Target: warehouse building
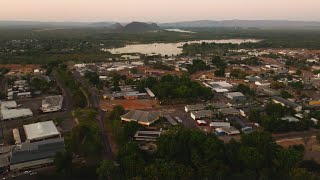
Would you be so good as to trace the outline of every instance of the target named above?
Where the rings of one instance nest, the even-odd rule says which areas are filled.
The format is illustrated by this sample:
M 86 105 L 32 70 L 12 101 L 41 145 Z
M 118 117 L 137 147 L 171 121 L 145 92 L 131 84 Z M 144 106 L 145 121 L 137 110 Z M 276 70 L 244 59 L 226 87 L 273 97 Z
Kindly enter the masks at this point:
M 61 135 L 57 128 L 53 122 L 54 121 L 48 121 L 44 122 L 40 122 L 32 124 L 24 125 L 23 128 L 25 132 L 27 142 L 33 142 L 42 140 L 46 139 L 57 138 L 61 137 Z
M 140 124 L 145 126 L 149 126 L 159 119 L 160 118 L 158 114 L 150 112 L 138 110 L 133 110 L 121 116 L 121 120 L 124 121 L 129 122 L 134 121 Z
M 1 104 L 0 107 L 1 108 L 0 115 L 0 119 L 3 120 L 10 120 L 25 117 L 29 117 L 33 116 L 33 112 L 30 109 L 26 108 L 16 108 L 18 107 L 16 102 L 14 101 L 3 101 L 1 102 L 0 103 Z
M 46 113 L 49 112 L 53 112 L 61 110 L 63 101 L 63 96 L 59 95 L 55 95 L 57 96 L 49 96 L 42 100 L 42 105 L 40 109 L 44 112 Z
M 25 142 L 18 145 L 12 150 L 12 155 L 10 163 L 10 170 L 15 171 L 33 167 L 39 167 L 46 164 L 51 164 L 54 162 L 54 158 L 57 152 L 65 151 L 64 150 L 64 139 L 62 138 L 53 138 L 55 139 L 50 139 L 29 143 L 31 142 Z

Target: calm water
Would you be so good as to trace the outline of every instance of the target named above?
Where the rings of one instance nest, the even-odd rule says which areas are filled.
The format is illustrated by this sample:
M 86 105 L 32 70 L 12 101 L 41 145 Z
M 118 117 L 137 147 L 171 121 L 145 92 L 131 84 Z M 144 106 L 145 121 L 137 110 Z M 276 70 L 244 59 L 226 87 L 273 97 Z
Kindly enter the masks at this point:
M 151 55 L 152 54 L 159 54 L 163 56 L 167 55 L 170 56 L 174 55 L 178 55 L 182 53 L 182 46 L 187 43 L 189 44 L 196 43 L 200 43 L 204 42 L 209 43 L 229 43 L 238 44 L 250 42 L 255 43 L 260 41 L 261 40 L 251 39 L 226 39 L 222 40 L 205 40 L 193 41 L 174 43 L 160 43 L 144 44 L 140 44 L 126 45 L 125 47 L 109 49 L 102 49 L 102 51 L 108 51 L 114 54 L 136 53 Z

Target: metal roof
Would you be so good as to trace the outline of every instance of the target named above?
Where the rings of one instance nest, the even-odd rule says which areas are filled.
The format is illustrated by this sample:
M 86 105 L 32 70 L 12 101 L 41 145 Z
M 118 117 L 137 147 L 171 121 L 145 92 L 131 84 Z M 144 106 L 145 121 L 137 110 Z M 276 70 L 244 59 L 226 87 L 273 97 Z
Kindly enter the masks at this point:
M 59 107 L 61 108 L 63 101 L 63 96 L 59 95 L 55 95 L 57 96 L 49 96 L 42 100 L 42 108 L 51 109 L 49 108 Z
M 14 119 L 17 118 L 21 117 L 32 116 L 33 114 L 31 110 L 25 108 L 13 109 L 17 107 L 17 103 L 14 101 L 3 101 L 1 102 L 1 107 L 0 116 L 2 120 Z
M 56 139 L 51 139 L 40 141 L 29 143 L 30 142 L 25 142 L 20 145 L 17 145 L 15 149 L 14 149 L 12 153 L 11 164 L 16 164 L 26 162 L 43 159 L 49 158 L 53 158 L 57 152 L 65 150 L 64 149 L 64 139 L 62 138 L 54 138 Z
M 155 113 L 145 111 L 137 110 L 133 110 L 121 116 L 121 118 L 122 120 L 135 121 L 139 123 L 139 122 L 145 124 L 149 124 L 159 119 L 159 115 Z
M 53 122 L 54 121 L 48 121 L 44 122 L 40 122 L 23 126 L 23 128 L 24 128 L 27 140 L 33 141 L 31 140 L 37 140 L 46 138 L 60 135 L 60 133 L 57 129 Z
M 245 95 L 240 92 L 229 92 L 231 93 L 226 93 L 228 97 L 234 98 L 235 97 L 242 97 Z

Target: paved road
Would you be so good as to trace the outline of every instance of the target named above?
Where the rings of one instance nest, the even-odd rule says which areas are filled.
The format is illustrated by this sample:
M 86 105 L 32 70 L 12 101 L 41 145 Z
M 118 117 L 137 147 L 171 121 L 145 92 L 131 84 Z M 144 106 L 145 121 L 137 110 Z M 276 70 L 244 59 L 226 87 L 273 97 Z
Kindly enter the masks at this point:
M 96 119 L 100 128 L 101 133 L 104 147 L 104 152 L 103 154 L 105 159 L 112 159 L 114 156 L 113 152 L 112 152 L 108 137 L 108 135 L 106 131 L 105 123 L 103 122 L 106 117 L 106 113 L 102 110 L 100 106 L 100 102 L 101 96 L 96 88 L 88 83 L 87 81 L 82 78 L 78 72 L 74 72 L 73 74 L 76 80 L 81 83 L 82 87 L 86 89 L 89 94 L 90 103 L 89 104 L 90 107 L 93 108 L 97 109 L 98 113 Z

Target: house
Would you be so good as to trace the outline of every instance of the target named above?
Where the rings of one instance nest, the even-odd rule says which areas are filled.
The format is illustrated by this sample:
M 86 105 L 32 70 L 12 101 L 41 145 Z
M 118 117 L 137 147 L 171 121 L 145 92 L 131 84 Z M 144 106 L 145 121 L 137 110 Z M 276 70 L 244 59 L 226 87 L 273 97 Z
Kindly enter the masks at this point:
M 217 89 L 225 89 L 229 90 L 233 88 L 233 85 L 229 83 L 228 83 L 225 81 L 213 81 L 215 82 L 211 82 L 207 83 L 212 87 L 210 88 Z
M 257 88 L 258 92 L 259 92 L 269 96 L 276 96 L 280 95 L 280 92 L 274 89 L 268 87 L 260 86 Z
M 274 103 L 281 104 L 283 106 L 290 107 L 294 109 L 294 110 L 298 112 L 302 111 L 302 106 L 296 103 L 280 97 L 276 96 L 274 97 L 272 98 L 274 99 L 272 99 Z
M 225 96 L 234 101 L 239 101 L 237 102 L 241 101 L 245 101 L 246 99 L 245 95 L 240 92 L 232 92 L 230 93 L 226 93 Z
M 256 80 L 255 85 L 260 86 L 268 86 L 266 87 L 270 86 L 271 83 L 267 81 L 257 81 Z
M 196 111 L 203 110 L 207 107 L 203 104 L 196 104 L 194 105 L 186 105 L 185 107 L 185 111 L 187 112 Z
M 296 118 L 292 116 L 284 116 L 286 117 L 283 117 L 280 119 L 286 121 L 291 122 L 299 122 L 299 119 Z
M 150 112 L 138 110 L 132 110 L 127 113 L 121 116 L 121 120 L 124 121 L 129 122 L 134 121 L 140 124 L 145 126 L 149 126 L 155 122 L 160 118 L 158 114 Z
M 228 104 L 222 103 L 208 103 L 208 107 L 209 105 L 212 109 L 216 109 L 227 108 L 229 107 Z
M 212 110 L 202 110 L 198 111 L 192 111 L 191 113 L 191 117 L 195 120 L 203 118 L 209 118 L 213 117 L 214 113 Z

